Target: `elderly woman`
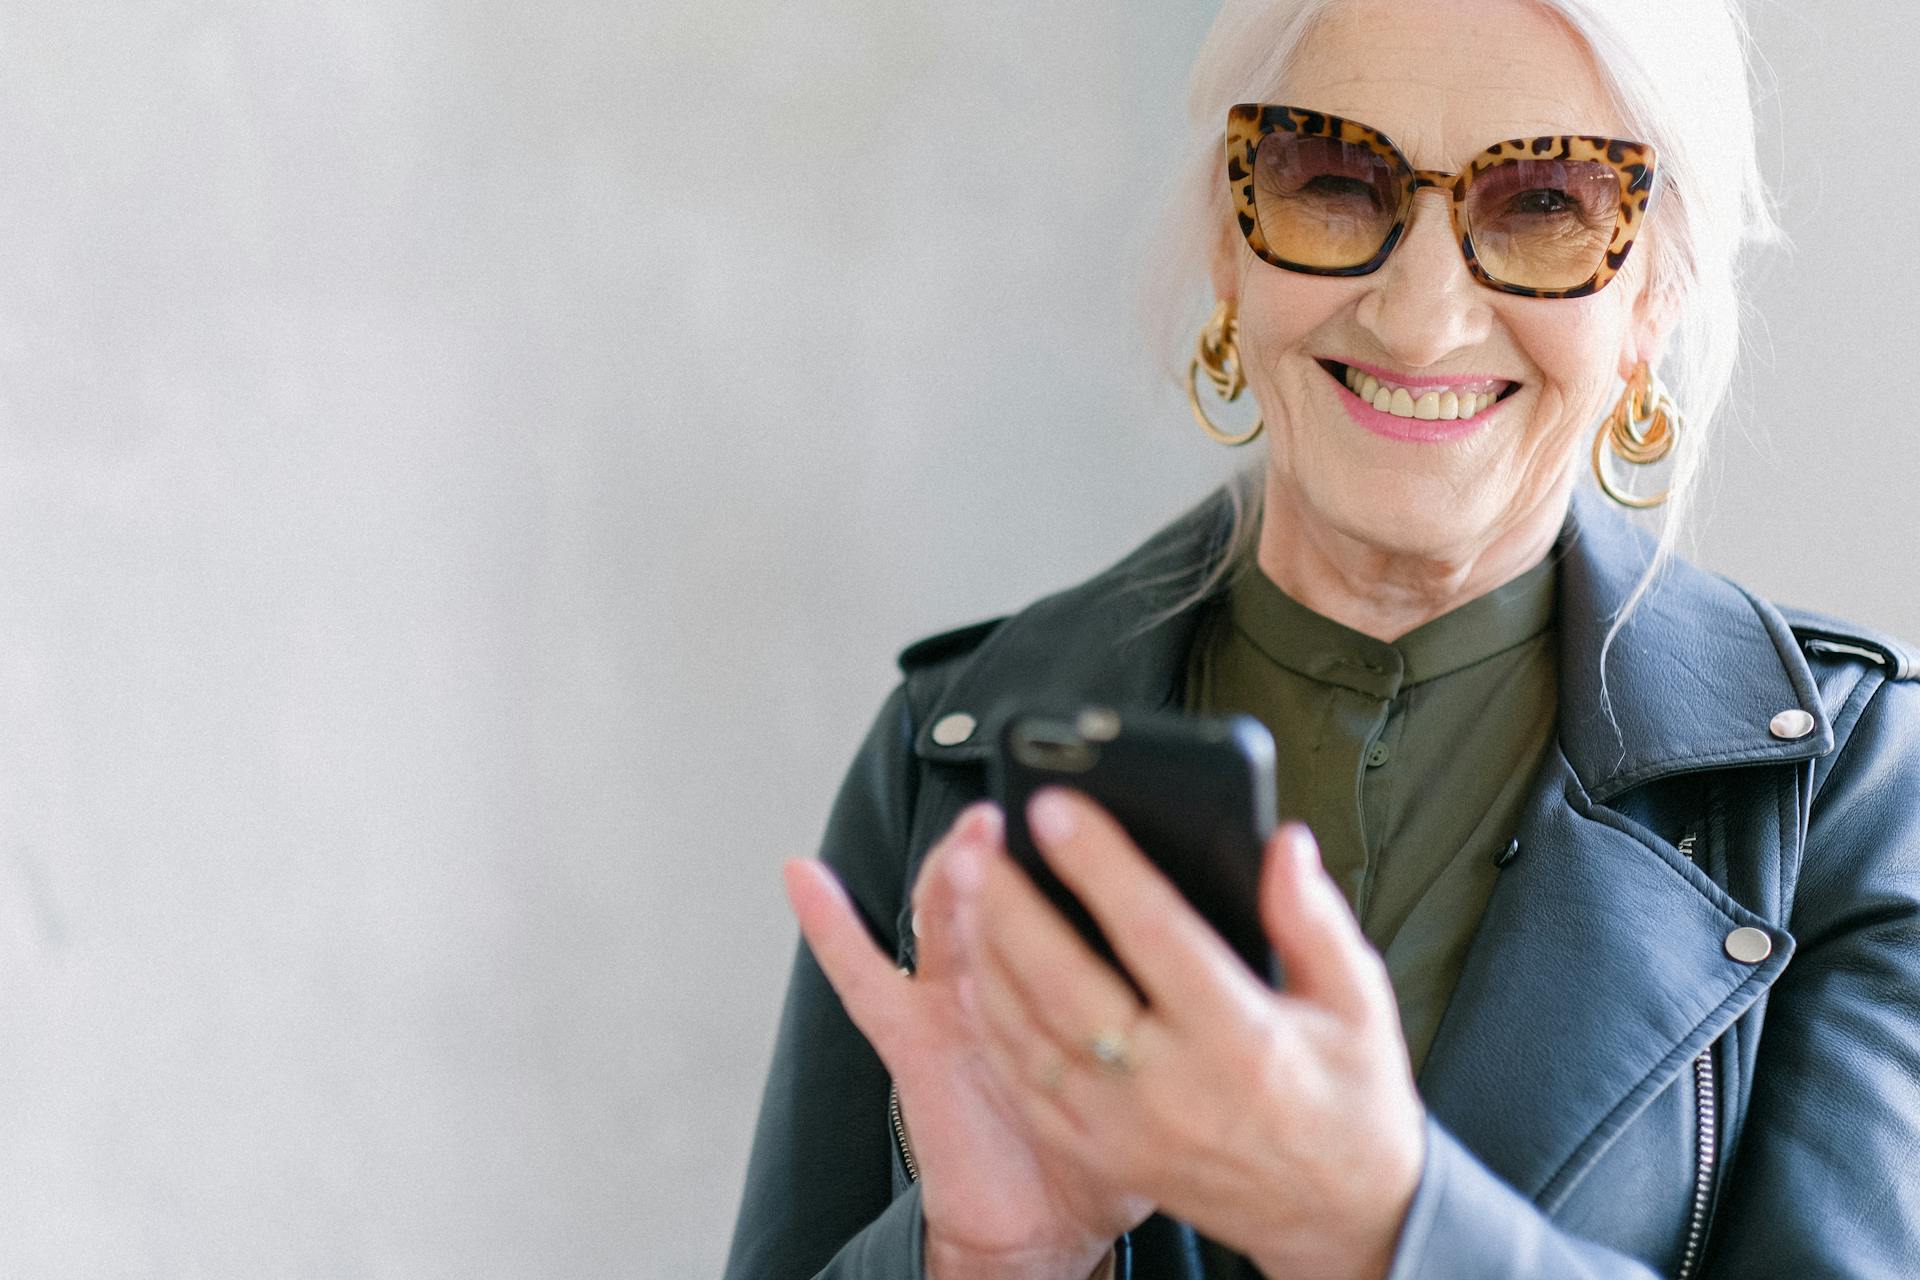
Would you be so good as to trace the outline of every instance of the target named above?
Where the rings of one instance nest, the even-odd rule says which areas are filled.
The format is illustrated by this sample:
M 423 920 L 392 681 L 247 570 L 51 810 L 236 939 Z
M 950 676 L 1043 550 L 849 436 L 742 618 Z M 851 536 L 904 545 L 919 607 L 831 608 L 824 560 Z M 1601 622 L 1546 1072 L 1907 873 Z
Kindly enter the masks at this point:
M 1738 21 L 1722 0 L 1283 0 L 1227 4 L 1195 68 L 1193 100 L 1203 138 L 1186 244 L 1214 296 L 1189 382 L 1203 423 L 1220 439 L 1264 441 L 1261 464 L 1102 575 L 1009 617 L 916 643 L 834 806 L 821 859 L 786 868 L 802 932 L 728 1271 L 730 1277 L 1040 1277 L 1915 1276 L 1920 1260 L 1920 685 L 1899 646 L 1867 631 L 1777 608 L 1670 555 L 1672 526 L 1737 351 L 1734 257 L 1765 230 Z M 1265 851 L 1258 910 L 1286 979 L 1277 991 L 1254 976 L 1093 803 L 1067 790 L 1039 794 L 1027 814 L 1046 859 L 1098 919 L 1140 991 L 1094 955 L 1007 858 L 1000 817 L 981 797 L 994 707 L 1037 698 L 1257 715 L 1275 734 L 1285 823 Z M 1661 475 L 1672 500 L 1663 542 L 1637 532 L 1617 508 L 1657 502 L 1641 475 Z M 1260 421 L 1229 434 L 1206 415 L 1245 385 Z

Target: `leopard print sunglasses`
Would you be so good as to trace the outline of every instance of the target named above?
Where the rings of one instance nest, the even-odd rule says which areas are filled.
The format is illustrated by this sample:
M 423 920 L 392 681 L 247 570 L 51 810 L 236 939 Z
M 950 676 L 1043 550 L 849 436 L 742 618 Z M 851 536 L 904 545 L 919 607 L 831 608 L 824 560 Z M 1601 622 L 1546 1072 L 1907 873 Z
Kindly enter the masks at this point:
M 1483 151 L 1458 173 L 1415 169 L 1386 134 L 1361 123 L 1294 106 L 1251 103 L 1230 107 L 1225 137 L 1227 177 L 1238 222 L 1253 253 L 1272 266 L 1315 275 L 1354 276 L 1372 273 L 1384 263 L 1408 227 L 1416 192 L 1430 186 L 1449 192 L 1452 230 L 1473 278 L 1490 288 L 1532 298 L 1574 298 L 1596 293 L 1622 269 L 1649 208 L 1656 173 L 1654 149 L 1648 144 L 1588 135 L 1555 135 L 1499 142 Z

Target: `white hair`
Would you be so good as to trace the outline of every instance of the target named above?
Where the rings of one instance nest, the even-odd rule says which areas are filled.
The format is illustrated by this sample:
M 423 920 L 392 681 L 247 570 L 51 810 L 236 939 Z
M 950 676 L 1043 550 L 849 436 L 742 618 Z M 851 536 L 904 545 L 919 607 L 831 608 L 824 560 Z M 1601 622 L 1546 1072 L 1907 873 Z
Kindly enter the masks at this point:
M 1669 498 L 1662 511 L 1657 554 L 1609 631 L 1608 643 L 1673 554 L 1741 353 L 1744 304 L 1738 285 L 1744 248 L 1783 239 L 1757 160 L 1750 76 L 1750 37 L 1737 0 L 1536 0 L 1584 38 L 1631 136 L 1652 144 L 1658 157 L 1657 195 L 1636 248 L 1648 258 L 1648 287 L 1671 300 L 1676 318 L 1659 374 L 1685 415 L 1668 471 Z M 1158 249 L 1146 281 L 1144 321 L 1168 374 L 1184 385 L 1195 338 L 1212 305 L 1209 265 L 1213 245 L 1233 219 L 1224 172 L 1223 133 L 1227 108 L 1236 102 L 1272 100 L 1282 92 L 1296 53 L 1317 20 L 1341 0 L 1225 0 L 1190 70 L 1188 159 L 1175 179 L 1158 231 Z M 1224 553 L 1177 609 L 1205 596 L 1252 562 L 1257 545 L 1260 467 L 1249 467 L 1230 483 L 1233 518 Z

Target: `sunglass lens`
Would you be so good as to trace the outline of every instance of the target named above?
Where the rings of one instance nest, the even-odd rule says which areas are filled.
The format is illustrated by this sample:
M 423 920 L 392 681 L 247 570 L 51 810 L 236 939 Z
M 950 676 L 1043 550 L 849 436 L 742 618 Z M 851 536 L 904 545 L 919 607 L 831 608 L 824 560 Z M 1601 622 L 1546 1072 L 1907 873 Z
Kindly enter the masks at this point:
M 1481 267 L 1498 281 L 1525 288 L 1555 290 L 1574 289 L 1592 278 L 1604 260 L 1618 221 L 1621 197 L 1620 178 L 1613 168 L 1597 161 L 1517 160 L 1496 164 L 1474 177 L 1467 190 L 1466 223 Z
M 1261 139 L 1255 155 L 1254 204 L 1258 225 L 1270 251 L 1283 260 L 1313 269 L 1338 270 L 1363 266 L 1381 250 L 1397 218 L 1404 188 L 1402 176 L 1389 158 L 1370 148 L 1333 139 L 1275 131 Z

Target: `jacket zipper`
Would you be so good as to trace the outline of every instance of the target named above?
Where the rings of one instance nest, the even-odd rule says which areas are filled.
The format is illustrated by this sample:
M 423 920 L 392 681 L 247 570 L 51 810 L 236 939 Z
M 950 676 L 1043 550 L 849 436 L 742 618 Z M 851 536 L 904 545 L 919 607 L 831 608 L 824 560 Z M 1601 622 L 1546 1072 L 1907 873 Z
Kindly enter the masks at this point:
M 1684 1252 L 1676 1280 L 1691 1280 L 1699 1265 L 1704 1245 L 1717 1157 L 1717 1093 L 1712 1058 L 1712 1049 L 1710 1044 L 1693 1062 L 1696 1108 L 1697 1137 L 1695 1178 Z M 1694 858 L 1695 833 L 1689 831 L 1677 846 L 1690 860 Z
M 1697 1121 L 1697 1157 L 1695 1181 L 1684 1254 L 1677 1280 L 1690 1280 L 1698 1266 L 1704 1244 L 1717 1152 L 1716 1089 L 1710 1047 L 1694 1061 Z
M 890 1081 L 889 1102 L 889 1116 L 892 1130 L 910 1182 L 917 1182 L 917 1166 L 911 1151 L 899 1102 L 896 1084 Z

